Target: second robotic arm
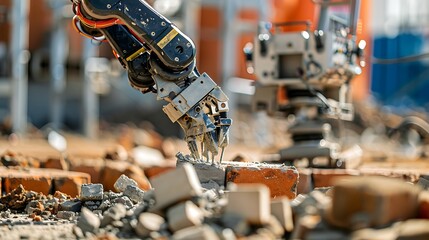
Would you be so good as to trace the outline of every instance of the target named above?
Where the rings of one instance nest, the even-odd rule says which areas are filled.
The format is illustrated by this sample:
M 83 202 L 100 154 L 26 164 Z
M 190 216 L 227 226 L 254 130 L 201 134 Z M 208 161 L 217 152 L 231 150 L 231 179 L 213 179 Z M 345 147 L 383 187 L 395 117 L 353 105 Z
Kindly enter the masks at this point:
M 144 93 L 153 92 L 157 94 L 157 99 L 169 102 L 163 109 L 172 122 L 178 122 L 185 132 L 185 137 L 192 156 L 197 159 L 204 157 L 213 161 L 221 148 L 221 161 L 224 148 L 229 144 L 228 133 L 232 120 L 227 117 L 228 107 L 228 98 L 220 88 L 206 73 L 200 74 L 195 67 L 195 47 L 192 41 L 178 29 L 167 19 L 161 15 L 144 1 L 126 0 L 74 0 L 74 10 L 76 15 L 73 22 L 79 32 L 91 38 L 104 39 L 108 41 L 113 49 L 116 57 L 127 70 L 130 83 L 134 88 Z

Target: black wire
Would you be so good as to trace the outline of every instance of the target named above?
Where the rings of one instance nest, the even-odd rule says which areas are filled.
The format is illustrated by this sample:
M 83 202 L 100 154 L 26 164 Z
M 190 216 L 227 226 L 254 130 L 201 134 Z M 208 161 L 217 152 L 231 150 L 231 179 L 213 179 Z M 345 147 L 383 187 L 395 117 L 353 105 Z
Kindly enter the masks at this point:
M 373 64 L 393 64 L 402 63 L 413 62 L 426 59 L 427 58 L 429 58 L 429 52 L 425 53 L 419 54 L 416 55 L 412 55 L 398 58 L 387 59 L 372 57 L 371 61 L 372 61 Z

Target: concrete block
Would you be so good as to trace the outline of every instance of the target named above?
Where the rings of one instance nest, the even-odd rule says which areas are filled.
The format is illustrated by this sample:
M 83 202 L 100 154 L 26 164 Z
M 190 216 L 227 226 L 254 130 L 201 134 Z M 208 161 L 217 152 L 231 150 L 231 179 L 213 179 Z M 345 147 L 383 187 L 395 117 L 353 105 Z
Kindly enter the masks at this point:
M 145 192 L 139 188 L 135 185 L 128 185 L 125 189 L 123 193 L 125 196 L 129 197 L 132 201 L 136 203 L 138 202 L 142 202 L 144 198 Z
M 138 236 L 143 238 L 148 236 L 151 232 L 155 231 L 159 231 L 164 227 L 165 223 L 165 219 L 157 214 L 145 212 L 139 215 L 138 222 L 136 227 L 135 230 Z
M 292 209 L 288 198 L 283 197 L 283 198 L 276 199 L 271 202 L 271 213 L 280 223 L 287 232 L 292 232 L 294 227 L 293 222 L 293 218 Z
M 86 232 L 95 233 L 97 232 L 100 226 L 100 219 L 93 213 L 88 209 L 86 208 L 82 208 L 82 209 L 77 225 L 84 233 Z
M 227 195 L 228 202 L 225 209 L 225 213 L 233 213 L 241 215 L 246 219 L 249 223 L 259 225 L 268 223 L 271 215 L 270 208 L 270 191 L 268 187 L 262 184 L 236 184 L 233 188 Z
M 392 222 L 416 217 L 418 212 L 418 199 L 420 188 L 409 184 L 400 180 L 383 177 L 350 177 L 337 182 L 334 187 L 332 207 L 327 215 L 327 219 L 332 225 L 350 229 L 355 229 L 369 227 L 378 227 Z
M 225 186 L 225 177 L 226 173 L 225 166 L 221 165 L 212 165 L 211 162 L 209 163 L 201 161 L 185 161 L 178 159 L 177 163 L 177 167 L 181 166 L 184 164 L 192 164 L 196 172 L 201 183 L 206 183 L 210 181 L 214 181 L 215 182 L 219 185 L 221 186 Z
M 282 165 L 274 164 L 246 163 L 224 163 L 228 166 L 226 170 L 226 178 L 227 184 L 231 182 L 234 183 L 261 183 L 270 188 L 272 198 L 286 196 L 291 199 L 295 198 L 297 189 L 296 188 L 298 181 L 298 172 L 296 168 Z
M 397 240 L 425 240 L 429 239 L 429 220 L 423 219 L 412 219 L 401 223 L 398 228 L 398 235 Z
M 204 214 L 200 208 L 190 201 L 188 201 L 179 204 L 168 209 L 167 214 L 168 223 L 170 230 L 174 232 L 182 229 L 194 226 L 198 226 L 202 224 L 204 218 Z
M 206 225 L 201 225 L 203 226 L 196 226 L 183 229 L 176 232 L 174 234 L 172 237 L 173 240 L 219 240 L 219 238 L 216 233 L 210 226 Z
M 154 189 L 154 194 L 156 202 L 154 209 L 162 209 L 166 207 L 170 206 L 180 201 L 188 200 L 196 196 L 200 196 L 202 193 L 202 188 L 197 175 L 194 168 L 190 164 L 186 164 L 173 171 L 168 172 L 157 177 L 153 178 L 151 182 Z
M 119 192 L 124 192 L 127 186 L 129 185 L 133 186 L 137 186 L 137 182 L 123 174 L 122 174 L 116 181 L 114 185 L 115 190 Z
M 92 201 L 103 200 L 103 185 L 101 184 L 83 184 L 81 187 L 81 189 L 80 200 L 85 201 Z
M 221 218 L 221 222 L 223 226 L 227 229 L 231 229 L 235 234 L 236 236 L 241 237 L 247 236 L 250 232 L 251 228 L 245 217 L 239 214 L 233 213 L 224 213 Z

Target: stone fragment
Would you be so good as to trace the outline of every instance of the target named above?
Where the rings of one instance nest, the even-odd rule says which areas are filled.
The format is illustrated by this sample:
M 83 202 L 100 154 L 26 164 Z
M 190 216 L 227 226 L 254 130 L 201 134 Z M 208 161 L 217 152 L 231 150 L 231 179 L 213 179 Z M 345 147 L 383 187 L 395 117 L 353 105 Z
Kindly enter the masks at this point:
M 200 196 L 202 193 L 202 189 L 196 173 L 194 168 L 190 164 L 186 164 L 173 171 L 171 171 L 153 178 L 152 181 L 152 185 L 154 188 L 154 192 L 156 203 L 153 209 L 162 209 L 183 200 L 188 200 L 196 196 Z
M 332 225 L 350 229 L 356 229 L 368 227 L 377 227 L 385 225 L 395 221 L 417 217 L 418 207 L 418 197 L 420 190 L 419 188 L 397 179 L 392 179 L 384 177 L 353 177 L 351 178 L 346 178 L 336 183 L 334 187 L 332 207 L 327 215 L 327 219 Z
M 117 179 L 123 174 L 134 180 L 141 189 L 146 190 L 150 189 L 151 187 L 150 183 L 143 171 L 139 166 L 127 162 L 119 161 L 105 161 L 105 165 L 101 177 L 100 181 L 103 185 L 106 191 L 110 190 L 113 191 L 115 190 L 114 185 Z
M 119 192 L 124 192 L 127 186 L 129 185 L 133 186 L 137 186 L 137 182 L 135 180 L 131 179 L 125 175 L 123 173 L 116 181 L 114 185 L 115 190 Z
M 139 215 L 138 222 L 136 227 L 135 230 L 138 236 L 144 238 L 142 237 L 147 237 L 151 232 L 155 231 L 159 231 L 164 227 L 165 223 L 165 219 L 157 214 L 145 212 Z
M 271 202 L 271 213 L 280 223 L 287 232 L 292 232 L 293 230 L 293 216 L 291 207 L 288 198 L 283 197 L 283 198 L 276 199 Z
M 210 226 L 206 225 L 201 225 L 203 226 L 196 226 L 183 229 L 174 233 L 172 237 L 173 240 L 218 240 L 219 238 L 216 233 Z
M 236 184 L 233 188 L 227 195 L 228 203 L 225 210 L 226 213 L 233 213 L 241 215 L 246 219 L 249 223 L 258 225 L 268 223 L 271 215 L 270 210 L 270 191 L 268 187 L 262 184 Z
M 96 233 L 98 230 L 100 226 L 100 219 L 93 213 L 88 209 L 86 208 L 82 208 L 82 209 L 77 225 L 84 233 L 88 232 L 92 233 Z
M 105 211 L 103 215 L 103 219 L 101 221 L 101 226 L 103 227 L 108 225 L 115 221 L 117 221 L 125 217 L 126 213 L 126 209 L 124 205 L 122 204 L 117 204 L 113 206 L 106 211 Z
M 139 188 L 135 185 L 127 185 L 124 191 L 123 190 L 124 195 L 130 198 L 133 202 L 137 203 L 143 201 L 145 193 L 144 191 Z
M 61 219 L 72 220 L 75 216 L 76 215 L 75 212 L 69 211 L 58 211 L 57 216 L 56 214 L 57 218 Z
M 190 201 L 186 201 L 186 202 L 179 204 L 168 209 L 167 214 L 168 223 L 170 230 L 174 232 L 184 228 L 201 225 L 204 218 L 204 214 L 200 208 Z
M 82 207 L 82 203 L 79 201 L 68 200 L 59 204 L 59 210 L 65 211 L 80 212 Z
M 113 203 L 118 203 L 122 204 L 128 209 L 132 208 L 133 207 L 133 203 L 132 202 L 129 198 L 130 197 L 124 196 L 120 197 L 119 197 L 115 199 L 113 199 Z
M 103 200 L 103 185 L 101 184 L 83 184 L 81 187 L 81 189 L 80 200 L 85 201 Z
M 301 216 L 308 215 L 318 215 L 322 214 L 323 211 L 331 206 L 331 198 L 326 196 L 325 194 L 319 191 L 312 191 L 310 194 L 306 195 L 300 195 L 290 203 L 293 210 L 293 214 L 299 217 Z
M 313 188 L 312 173 L 312 169 L 308 169 L 307 168 L 303 169 L 298 169 L 299 173 L 299 175 L 297 187 L 297 194 L 305 194 L 310 193 Z

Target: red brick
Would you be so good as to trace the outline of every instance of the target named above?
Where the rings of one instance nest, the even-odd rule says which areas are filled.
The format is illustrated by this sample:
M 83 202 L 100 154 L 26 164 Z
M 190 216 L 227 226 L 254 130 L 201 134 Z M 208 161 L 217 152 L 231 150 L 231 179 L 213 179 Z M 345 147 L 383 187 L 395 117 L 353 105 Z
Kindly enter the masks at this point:
M 58 158 L 50 158 L 47 160 L 42 165 L 42 167 L 52 169 L 68 170 L 68 167 L 64 159 Z
M 101 183 L 101 177 L 102 171 L 104 167 L 104 160 L 100 158 L 94 158 L 90 159 L 72 159 L 71 161 L 71 165 L 70 169 L 71 171 L 80 172 L 86 173 L 90 175 L 92 184 L 93 183 Z
M 52 180 L 50 177 L 40 176 L 24 173 L 16 173 L 4 179 L 5 192 L 10 192 L 21 184 L 27 190 L 31 190 L 36 192 L 40 192 L 44 194 L 49 194 L 51 188 Z
M 68 172 L 67 175 L 69 176 L 64 177 L 54 178 L 54 186 L 56 191 L 59 191 L 67 194 L 73 197 L 81 195 L 80 194 L 81 185 L 84 184 L 90 183 L 90 177 L 88 174 L 82 173 Z
M 144 172 L 147 177 L 148 178 L 150 179 L 159 175 L 163 173 L 173 170 L 177 168 L 174 166 L 151 166 L 153 167 L 148 167 L 144 169 Z
M 357 176 L 360 174 L 358 170 L 348 169 L 312 169 L 312 179 L 313 177 L 314 188 L 323 187 L 330 187 L 334 185 L 336 181 L 339 177 L 352 176 Z
M 25 189 L 43 193 L 48 194 L 58 190 L 70 195 L 76 194 L 76 188 L 78 184 L 86 183 L 90 181 L 89 175 L 82 173 L 72 172 L 53 169 L 31 169 L 24 171 L 16 170 L 12 169 L 0 168 L 0 176 L 3 180 L 5 188 L 5 192 L 8 193 L 20 185 L 18 184 L 22 184 Z
M 117 161 L 106 161 L 105 167 L 102 172 L 100 181 L 103 185 L 105 191 L 116 191 L 114 188 L 114 184 L 119 177 L 123 174 L 136 181 L 141 189 L 146 190 L 150 189 L 150 184 L 143 171 L 139 167 L 127 162 Z
M 286 196 L 291 199 L 296 198 L 296 189 L 298 178 L 298 171 L 294 168 L 289 167 L 282 165 L 271 164 L 267 164 L 235 163 L 224 163 L 227 165 L 226 174 L 226 182 L 241 183 L 260 183 L 264 184 L 269 187 L 271 193 L 271 197 L 274 198 L 282 196 Z

